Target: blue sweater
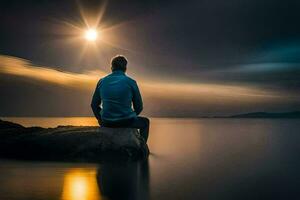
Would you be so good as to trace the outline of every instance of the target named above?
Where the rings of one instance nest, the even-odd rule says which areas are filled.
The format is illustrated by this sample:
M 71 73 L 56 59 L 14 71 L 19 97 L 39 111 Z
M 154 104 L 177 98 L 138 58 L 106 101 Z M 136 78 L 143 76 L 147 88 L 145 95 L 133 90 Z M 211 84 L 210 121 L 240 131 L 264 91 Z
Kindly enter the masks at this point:
M 143 108 L 143 104 L 141 96 L 136 81 L 127 76 L 123 71 L 118 71 L 113 72 L 105 77 L 99 80 L 94 93 L 91 104 L 92 109 L 95 116 L 98 120 L 111 121 L 117 121 L 125 119 L 133 118 L 140 114 Z

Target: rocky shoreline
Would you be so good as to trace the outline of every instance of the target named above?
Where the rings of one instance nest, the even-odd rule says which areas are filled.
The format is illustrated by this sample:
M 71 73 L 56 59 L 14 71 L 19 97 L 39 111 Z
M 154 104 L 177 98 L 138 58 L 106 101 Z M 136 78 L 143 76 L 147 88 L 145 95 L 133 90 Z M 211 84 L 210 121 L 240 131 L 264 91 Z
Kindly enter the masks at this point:
M 58 161 L 94 162 L 111 161 L 133 161 L 147 158 L 149 154 L 148 146 L 141 137 L 136 129 L 124 128 L 109 128 L 86 126 L 59 126 L 55 128 L 29 127 L 27 128 L 11 122 L 0 120 L 0 158 L 12 159 L 33 160 Z

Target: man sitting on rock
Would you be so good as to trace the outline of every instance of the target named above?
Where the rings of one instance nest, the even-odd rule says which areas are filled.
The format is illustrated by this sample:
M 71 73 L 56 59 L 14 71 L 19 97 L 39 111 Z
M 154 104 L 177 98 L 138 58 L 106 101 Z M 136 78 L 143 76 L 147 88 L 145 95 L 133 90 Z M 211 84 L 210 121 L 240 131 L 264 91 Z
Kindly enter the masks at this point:
M 127 59 L 123 56 L 117 56 L 111 59 L 111 67 L 112 73 L 101 79 L 98 81 L 92 100 L 91 105 L 93 112 L 99 123 L 99 125 L 106 127 L 115 127 L 138 128 L 142 137 L 144 138 L 145 142 L 147 142 L 149 129 L 149 119 L 147 118 L 138 116 L 141 112 L 143 108 L 143 104 L 140 92 L 136 81 L 129 77 L 125 74 L 127 67 Z

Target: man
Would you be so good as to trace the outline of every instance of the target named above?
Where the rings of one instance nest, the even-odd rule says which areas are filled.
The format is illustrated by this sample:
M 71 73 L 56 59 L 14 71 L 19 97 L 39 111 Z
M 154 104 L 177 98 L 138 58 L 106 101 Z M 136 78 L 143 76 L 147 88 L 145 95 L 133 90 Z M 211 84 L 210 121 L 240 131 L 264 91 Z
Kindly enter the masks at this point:
M 101 79 L 99 81 L 96 87 L 92 100 L 91 105 L 93 112 L 99 123 L 99 125 L 106 127 L 119 127 L 138 128 L 142 137 L 144 138 L 145 142 L 147 142 L 149 129 L 149 119 L 147 118 L 138 116 L 143 109 L 143 104 L 141 95 L 138 87 L 136 81 L 132 79 L 125 74 L 127 67 L 127 61 L 125 57 L 120 55 L 115 57 L 111 61 L 111 67 L 112 73 Z M 100 107 L 101 103 L 103 105 Z

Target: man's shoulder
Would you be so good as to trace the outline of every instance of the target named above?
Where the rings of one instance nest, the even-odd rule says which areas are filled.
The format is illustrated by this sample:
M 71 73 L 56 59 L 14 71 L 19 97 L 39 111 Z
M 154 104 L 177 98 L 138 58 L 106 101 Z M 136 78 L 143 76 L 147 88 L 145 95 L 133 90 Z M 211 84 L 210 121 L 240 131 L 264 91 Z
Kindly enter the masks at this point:
M 98 82 L 98 85 L 102 82 L 109 78 L 111 75 L 112 74 L 109 74 L 105 76 L 100 78 Z
M 127 80 L 133 83 L 136 83 L 136 81 L 132 78 L 126 75 Z
M 127 75 L 120 77 L 118 77 L 118 79 L 120 78 L 124 80 L 130 84 L 136 84 L 136 81 L 132 78 Z M 108 81 L 110 81 L 110 77 L 115 77 L 110 74 L 108 75 L 103 77 L 99 79 L 98 83 L 96 84 L 99 85 L 103 82 Z
M 97 85 L 97 86 L 101 86 L 100 85 L 103 81 L 103 79 L 104 81 L 107 76 L 103 77 L 102 77 L 98 80 Z

